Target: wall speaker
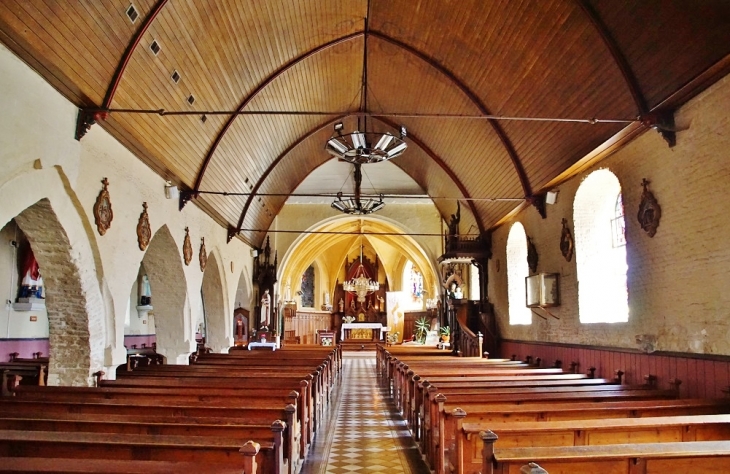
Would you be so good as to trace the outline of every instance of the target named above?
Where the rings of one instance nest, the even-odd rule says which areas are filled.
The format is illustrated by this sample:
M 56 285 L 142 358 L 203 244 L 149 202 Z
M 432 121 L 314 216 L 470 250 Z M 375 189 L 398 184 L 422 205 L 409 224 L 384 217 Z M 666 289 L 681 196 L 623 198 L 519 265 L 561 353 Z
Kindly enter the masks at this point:
M 168 184 L 165 187 L 165 197 L 168 199 L 178 199 L 179 197 L 179 191 L 176 185 Z
M 552 205 L 556 203 L 557 199 L 558 191 L 550 191 L 546 193 L 545 201 L 547 205 L 548 204 Z

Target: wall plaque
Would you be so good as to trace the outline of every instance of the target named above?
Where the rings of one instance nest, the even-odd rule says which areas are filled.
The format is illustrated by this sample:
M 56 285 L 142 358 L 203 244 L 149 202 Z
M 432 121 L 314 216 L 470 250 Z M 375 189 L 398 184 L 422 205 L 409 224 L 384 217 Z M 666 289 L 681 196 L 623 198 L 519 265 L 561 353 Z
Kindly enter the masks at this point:
M 527 235 L 527 248 L 528 246 L 527 259 L 528 267 L 532 273 L 535 273 L 537 269 L 539 257 L 535 246 L 531 238 Z
M 199 251 L 199 257 L 200 267 L 201 271 L 204 271 L 207 264 L 207 252 L 205 246 L 204 237 L 201 237 L 201 243 Z
M 147 213 L 148 206 L 145 201 L 143 204 L 143 211 L 140 216 L 137 227 L 137 231 L 138 243 L 140 250 L 145 251 L 150 242 L 151 238 L 151 230 L 149 220 L 148 211 Z
M 102 181 L 103 187 L 99 194 L 93 207 L 93 213 L 99 234 L 103 236 L 110 227 L 113 217 L 112 207 L 108 190 L 108 181 L 106 177 Z
M 652 192 L 648 190 L 648 186 L 651 182 L 644 178 L 642 181 L 643 190 L 641 200 L 637 217 L 642 229 L 651 237 L 655 235 L 658 227 L 661 215 L 661 209 Z
M 192 251 L 192 246 L 189 234 L 189 229 L 187 226 L 185 229 L 185 235 L 183 247 L 183 253 L 185 265 L 189 265 L 192 259 L 193 249 Z
M 566 261 L 570 262 L 572 258 L 574 249 L 574 240 L 571 232 L 567 225 L 567 221 L 564 217 L 562 220 L 562 230 L 560 244 L 560 250 Z

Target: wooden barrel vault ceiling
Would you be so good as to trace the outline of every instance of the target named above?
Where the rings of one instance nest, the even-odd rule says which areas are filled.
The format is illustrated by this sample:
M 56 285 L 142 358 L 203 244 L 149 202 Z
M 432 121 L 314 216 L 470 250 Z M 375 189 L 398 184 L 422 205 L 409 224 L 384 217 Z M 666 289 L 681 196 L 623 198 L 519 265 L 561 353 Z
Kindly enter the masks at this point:
M 308 175 L 331 158 L 323 149 L 335 122 L 344 121 L 346 131 L 356 128 L 358 116 L 370 130 L 396 132 L 402 124 L 408 128 L 408 151 L 392 162 L 413 179 L 427 195 L 462 199 L 462 224 L 486 232 L 526 202 L 539 204 L 542 192 L 656 124 L 671 132 L 671 112 L 730 71 L 730 2 L 723 0 L 305 0 L 254 1 L 230 0 L 83 0 L 64 3 L 52 0 L 4 0 L 0 9 L 0 39 L 80 109 L 97 118 L 102 126 L 160 175 L 185 190 L 256 193 L 249 196 L 198 195 L 193 201 L 223 226 L 237 230 L 241 239 L 257 247 L 287 198 Z M 455 209 L 454 199 L 433 201 L 445 220 Z M 186 115 L 139 113 L 159 110 L 191 113 Z M 495 119 L 506 117 L 551 119 L 544 121 Z M 581 119 L 577 123 L 552 119 Z

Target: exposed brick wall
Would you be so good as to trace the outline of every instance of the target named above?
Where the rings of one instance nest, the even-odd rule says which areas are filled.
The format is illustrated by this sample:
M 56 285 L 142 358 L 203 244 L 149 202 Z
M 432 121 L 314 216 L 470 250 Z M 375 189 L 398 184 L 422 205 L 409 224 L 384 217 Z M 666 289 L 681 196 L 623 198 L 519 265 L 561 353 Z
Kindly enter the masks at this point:
M 28 238 L 42 272 L 46 293 L 46 304 L 49 322 L 50 365 L 49 370 L 49 383 L 68 385 L 90 385 L 91 374 L 102 367 L 104 343 L 104 307 L 93 266 L 79 261 L 79 255 L 72 247 L 65 231 L 59 222 L 48 200 L 44 199 L 17 215 L 16 222 Z
M 534 316 L 531 326 L 509 326 L 508 319 L 505 247 L 509 225 L 504 225 L 495 231 L 493 241 L 494 258 L 490 261 L 489 293 L 497 314 L 501 334 L 508 339 L 528 341 L 549 341 L 629 348 L 637 348 L 636 335 L 647 335 L 656 337 L 655 350 L 730 355 L 730 279 L 728 269 L 730 265 L 730 215 L 727 204 L 730 200 L 730 116 L 727 112 L 730 101 L 730 79 L 725 78 L 678 111 L 676 121 L 679 126 L 689 125 L 690 129 L 678 133 L 676 147 L 670 149 L 657 133 L 649 131 L 595 167 L 559 186 L 558 203 L 547 207 L 547 219 L 541 219 L 534 208 L 528 208 L 516 216 L 535 242 L 540 257 L 538 272 L 560 272 L 561 306 L 549 310 L 555 317 L 537 310 L 543 317 Z M 567 263 L 559 251 L 561 220 L 564 216 L 573 230 L 573 199 L 582 179 L 596 168 L 609 168 L 618 178 L 622 188 L 625 207 L 630 317 L 628 323 L 612 324 L 580 324 L 578 320 L 578 285 L 574 258 Z M 662 218 L 656 235 L 651 239 L 641 230 L 636 217 L 641 197 L 643 177 L 651 181 L 650 187 L 662 208 Z M 500 260 L 500 272 L 495 268 Z

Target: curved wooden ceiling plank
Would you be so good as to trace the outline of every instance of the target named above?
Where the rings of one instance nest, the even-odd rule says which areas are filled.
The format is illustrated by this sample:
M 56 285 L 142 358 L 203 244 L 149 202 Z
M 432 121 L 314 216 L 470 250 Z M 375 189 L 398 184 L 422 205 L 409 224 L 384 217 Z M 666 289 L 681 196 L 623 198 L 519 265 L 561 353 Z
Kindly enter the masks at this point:
M 620 70 L 636 105 L 637 110 L 640 116 L 649 112 L 645 99 L 641 91 L 637 80 L 623 53 L 616 42 L 611 33 L 601 19 L 597 12 L 587 0 L 575 0 L 590 22 L 594 27 L 612 56 L 615 63 Z
M 128 63 L 144 35 L 149 27 L 155 20 L 160 12 L 167 4 L 168 0 L 159 0 L 152 10 L 146 15 L 143 21 L 139 26 L 137 31 L 125 50 L 124 54 L 118 64 L 111 82 L 105 95 L 102 107 L 106 109 L 110 107 L 117 89 Z
M 322 123 L 316 127 L 304 134 L 294 142 L 275 159 L 270 164 L 255 183 L 251 191 L 251 195 L 247 199 L 239 218 L 236 227 L 237 232 L 241 230 L 245 218 L 256 193 L 257 193 L 268 176 L 289 153 L 305 141 L 306 139 L 320 131 L 331 127 L 333 123 L 343 120 L 346 116 L 340 116 Z M 289 192 L 297 187 L 295 186 L 289 190 L 280 192 Z
M 430 57 L 419 50 L 401 41 L 382 33 L 375 31 L 371 31 L 373 36 L 393 44 L 421 59 L 429 64 L 451 80 L 455 86 L 459 88 L 479 109 L 482 114 L 487 115 L 491 115 L 490 111 L 477 95 L 463 82 L 452 72 L 434 58 Z M 495 120 L 490 119 L 488 121 L 499 138 L 503 146 L 512 160 L 517 175 L 521 183 L 526 198 L 532 195 L 531 187 L 519 157 L 516 152 L 509 138 L 504 131 L 499 123 Z
M 426 153 L 433 162 L 437 163 L 442 170 L 448 175 L 459 190 L 459 191 L 464 198 L 470 199 L 471 197 L 467 189 L 451 168 L 446 164 L 442 158 L 435 153 L 420 139 L 415 135 L 411 133 L 408 137 L 408 139 L 417 145 L 420 149 Z M 484 233 L 485 229 L 473 201 L 469 200 L 467 206 L 475 217 L 480 233 L 480 235 Z M 381 117 L 377 119 L 398 130 L 398 125 L 386 118 Z
M 312 49 L 301 55 L 291 60 L 279 68 L 258 85 L 251 93 L 246 96 L 236 110 L 242 110 L 262 91 L 288 70 L 317 54 L 339 44 L 349 41 L 362 35 L 362 32 L 358 32 L 336 39 Z M 215 139 L 204 159 L 203 163 L 196 179 L 194 187 L 195 192 L 199 190 L 206 170 L 219 144 L 238 116 L 233 115 L 228 121 Z
M 654 108 L 665 99 L 730 53 L 730 2 L 722 0 L 711 0 L 700 2 L 645 0 L 638 2 L 617 2 L 590 0 L 590 4 L 605 24 L 635 75 L 649 108 Z
M 373 22 L 378 28 L 419 50 L 427 51 L 467 84 L 470 90 L 498 114 L 519 116 L 592 118 L 604 116 L 626 118 L 635 117 L 635 106 L 618 70 L 596 32 L 575 3 L 559 1 L 486 3 L 478 0 L 466 0 L 456 5 L 434 4 L 427 9 L 419 9 L 405 1 L 396 0 L 396 8 L 403 8 L 400 17 L 408 21 Z M 524 129 L 539 130 L 539 135 L 527 135 L 522 132 L 521 122 L 500 122 L 522 164 L 528 182 L 534 187 L 533 175 L 542 173 L 534 168 L 535 163 L 562 161 L 563 170 L 582 157 L 574 153 L 565 154 L 561 146 L 567 144 L 567 149 L 582 149 L 594 136 L 583 137 L 579 134 L 564 135 L 564 127 L 547 124 L 540 126 L 527 125 Z M 434 30 L 449 31 L 449 35 L 439 34 Z M 541 153 L 537 156 L 528 154 L 536 149 Z M 437 27 L 433 21 L 434 16 L 440 19 Z M 614 83 L 621 85 L 618 95 Z M 604 139 L 610 136 L 603 129 Z M 548 142 L 550 146 L 535 147 Z M 384 6 L 381 1 L 374 4 Z

